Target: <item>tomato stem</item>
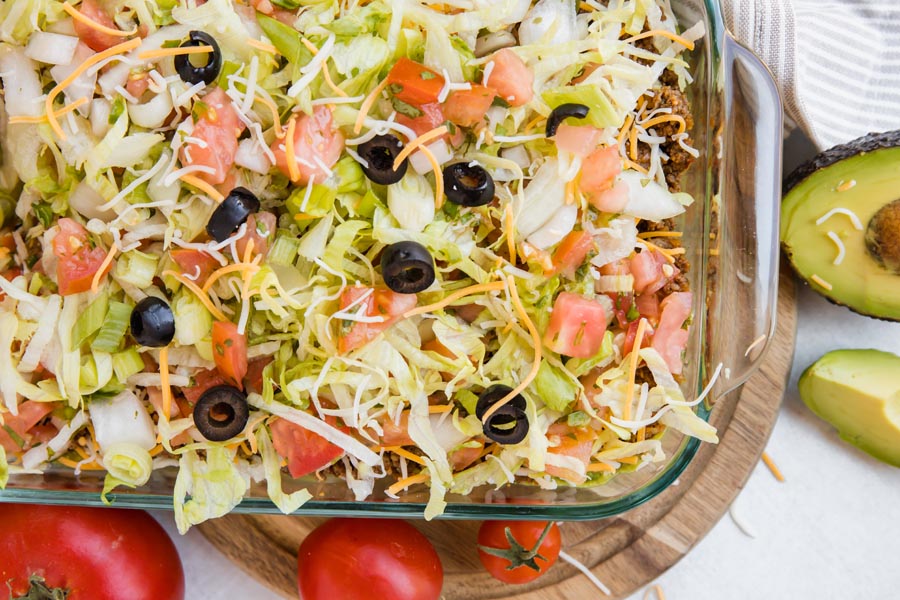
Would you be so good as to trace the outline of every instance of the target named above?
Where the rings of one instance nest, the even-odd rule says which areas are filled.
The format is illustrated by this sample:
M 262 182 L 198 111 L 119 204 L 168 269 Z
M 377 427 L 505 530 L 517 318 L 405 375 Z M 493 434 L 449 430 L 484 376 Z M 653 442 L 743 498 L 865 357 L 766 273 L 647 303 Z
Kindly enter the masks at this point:
M 546 562 L 547 558 L 539 554 L 540 547 L 548 535 L 554 523 L 551 521 L 547 522 L 539 538 L 531 549 L 526 548 L 516 540 L 509 527 L 505 527 L 505 534 L 506 538 L 509 543 L 509 548 L 496 548 L 479 545 L 479 549 L 486 553 L 509 561 L 510 565 L 506 567 L 506 570 L 512 570 L 522 566 L 526 566 L 536 571 L 540 571 L 540 567 L 535 560 L 539 558 Z
M 66 600 L 69 594 L 69 590 L 61 588 L 49 588 L 45 583 L 44 578 L 33 574 L 29 579 L 29 588 L 27 594 L 10 600 Z

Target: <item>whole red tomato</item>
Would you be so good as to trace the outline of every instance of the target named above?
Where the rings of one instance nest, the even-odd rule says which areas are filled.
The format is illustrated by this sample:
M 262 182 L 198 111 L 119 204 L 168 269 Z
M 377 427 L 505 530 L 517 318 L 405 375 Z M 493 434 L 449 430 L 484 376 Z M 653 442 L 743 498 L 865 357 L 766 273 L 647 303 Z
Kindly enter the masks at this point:
M 146 512 L 116 509 L 8 504 L 0 506 L 0 581 L 10 584 L 11 599 L 28 594 L 31 576 L 43 578 L 45 587 L 69 590 L 67 600 L 183 600 L 185 596 L 184 573 L 174 544 L 159 524 Z
M 479 557 L 483 566 L 494 578 L 507 583 L 517 584 L 530 582 L 546 572 L 556 561 L 559 555 L 561 543 L 561 536 L 557 524 L 549 522 L 521 521 L 486 521 L 480 527 L 477 540 L 479 549 Z
M 439 600 L 443 579 L 442 565 L 434 548 L 425 536 L 406 522 L 397 520 L 335 518 L 326 522 L 309 534 L 301 544 L 298 555 L 298 581 L 301 600 Z

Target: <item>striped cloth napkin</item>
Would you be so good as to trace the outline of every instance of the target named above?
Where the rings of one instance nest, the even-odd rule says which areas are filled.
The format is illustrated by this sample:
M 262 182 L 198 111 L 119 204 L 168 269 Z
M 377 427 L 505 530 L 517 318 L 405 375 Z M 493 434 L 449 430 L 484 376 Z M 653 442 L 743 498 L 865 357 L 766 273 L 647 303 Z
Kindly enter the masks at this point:
M 737 39 L 752 49 L 772 70 L 782 92 L 786 116 L 804 131 L 820 149 L 843 143 L 870 132 L 900 129 L 900 0 L 722 0 L 726 23 Z

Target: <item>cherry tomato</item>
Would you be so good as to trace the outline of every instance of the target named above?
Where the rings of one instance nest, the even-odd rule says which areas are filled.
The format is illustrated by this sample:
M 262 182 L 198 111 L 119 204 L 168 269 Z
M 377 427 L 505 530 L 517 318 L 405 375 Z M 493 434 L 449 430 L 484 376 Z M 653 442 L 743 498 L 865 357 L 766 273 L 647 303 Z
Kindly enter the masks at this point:
M 183 600 L 185 596 L 184 572 L 175 547 L 161 526 L 145 512 L 119 509 L 9 504 L 0 508 L 0 580 L 10 587 L 10 597 L 24 596 L 28 591 L 30 576 L 42 577 L 47 588 L 69 589 L 68 600 Z M 35 594 L 35 598 L 52 597 Z
M 418 106 L 430 103 L 436 102 L 445 82 L 444 78 L 436 72 L 421 64 L 404 57 L 395 63 L 388 74 L 387 81 L 395 98 L 407 103 Z
M 548 570 L 556 561 L 559 555 L 561 543 L 561 537 L 558 526 L 554 523 L 535 521 L 485 521 L 480 527 L 477 538 L 481 563 L 491 576 L 506 583 L 518 584 L 532 581 Z
M 472 127 L 483 119 L 497 94 L 493 89 L 477 84 L 468 90 L 459 90 L 451 93 L 442 107 L 442 111 L 446 118 L 455 124 L 465 127 Z
M 436 551 L 424 535 L 404 521 L 385 519 L 358 519 L 338 518 L 327 521 L 309 534 L 301 544 L 298 555 L 298 581 L 301 600 L 436 600 L 440 597 L 443 580 L 442 566 Z
M 238 333 L 237 327 L 233 322 L 218 321 L 213 324 L 212 331 L 213 359 L 220 374 L 238 388 L 243 389 L 243 380 L 248 368 L 246 336 Z
M 373 339 L 395 322 L 406 312 L 416 306 L 417 300 L 415 294 L 399 294 L 385 288 L 376 288 L 363 300 L 354 306 L 366 305 L 365 315 L 373 317 L 384 317 L 385 321 L 378 323 L 368 323 L 354 322 L 349 326 L 343 325 L 339 336 L 338 349 L 341 354 L 349 352 L 364 345 Z M 342 310 L 355 303 L 372 288 L 360 286 L 354 286 L 345 288 L 341 296 L 340 306 Z M 360 310 L 356 308 L 350 310 Z
M 275 419 L 270 426 L 275 451 L 287 460 L 289 470 L 292 476 L 296 478 L 315 472 L 327 466 L 344 454 L 343 449 L 331 443 L 319 435 L 291 422 L 284 419 Z
M 197 111 L 197 119 L 190 137 L 202 141 L 185 143 L 179 152 L 183 166 L 198 165 L 212 169 L 213 173 L 197 172 L 195 176 L 213 185 L 221 184 L 226 180 L 233 165 L 238 146 L 238 138 L 245 126 L 239 119 L 231 101 L 221 88 L 217 87 L 201 98 L 202 106 Z
M 529 102 L 533 97 L 534 93 L 533 89 L 534 75 L 517 54 L 508 48 L 504 48 L 493 54 L 490 59 L 494 64 L 488 83 L 491 87 L 495 89 L 501 97 L 513 107 L 521 106 Z
M 75 19 L 73 23 L 75 32 L 82 42 L 96 52 L 100 52 L 123 42 L 125 38 L 111 35 L 98 30 Z M 97 4 L 96 0 L 83 0 L 77 8 L 84 16 L 100 25 L 113 29 L 119 29 L 110 15 Z
M 59 292 L 62 296 L 83 292 L 89 290 L 94 276 L 106 257 L 106 252 L 100 247 L 91 247 L 87 230 L 75 221 L 69 218 L 62 218 L 58 220 L 59 232 L 53 240 L 53 251 L 58 260 L 56 269 Z M 104 272 L 104 277 L 111 267 L 111 262 Z
M 544 342 L 547 347 L 562 355 L 580 358 L 589 358 L 595 355 L 601 347 L 606 329 L 606 316 L 604 306 L 596 301 L 568 292 L 562 292 L 555 301 L 549 324 L 544 336 Z
M 323 183 L 330 175 L 323 166 L 329 169 L 339 160 L 344 148 L 344 138 L 340 131 L 334 128 L 332 111 L 325 106 L 316 106 L 312 115 L 303 115 L 296 122 L 294 137 L 294 159 L 298 175 L 295 184 L 306 185 L 312 178 L 317 183 Z M 291 177 L 284 139 L 276 139 L 273 143 L 271 149 L 275 157 L 276 165 L 285 176 Z
M 169 251 L 170 256 L 184 274 L 195 280 L 196 285 L 202 286 L 211 273 L 221 266 L 216 259 L 201 250 L 177 248 Z
M 589 252 L 593 249 L 594 245 L 592 236 L 587 231 L 573 231 L 566 236 L 555 251 L 552 259 L 554 267 L 554 272 L 563 274 L 570 278 L 574 276 L 575 271 L 583 264 Z

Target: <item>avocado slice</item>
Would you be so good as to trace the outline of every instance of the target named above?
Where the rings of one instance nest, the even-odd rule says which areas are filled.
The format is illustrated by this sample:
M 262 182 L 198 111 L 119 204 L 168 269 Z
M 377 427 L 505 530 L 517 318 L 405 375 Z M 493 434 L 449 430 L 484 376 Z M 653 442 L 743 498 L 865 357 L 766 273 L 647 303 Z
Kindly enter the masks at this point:
M 824 355 L 804 372 L 799 381 L 800 396 L 812 411 L 837 429 L 841 438 L 883 462 L 900 467 L 900 360 L 900 356 L 877 350 L 837 350 Z
M 873 134 L 827 151 L 796 170 L 786 179 L 781 210 L 781 234 L 782 246 L 796 272 L 818 292 L 830 300 L 865 315 L 888 320 L 900 320 L 900 130 L 881 134 Z M 838 242 L 834 238 L 844 247 L 842 259 Z

